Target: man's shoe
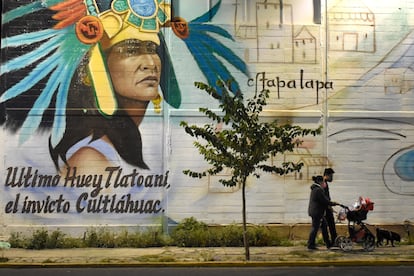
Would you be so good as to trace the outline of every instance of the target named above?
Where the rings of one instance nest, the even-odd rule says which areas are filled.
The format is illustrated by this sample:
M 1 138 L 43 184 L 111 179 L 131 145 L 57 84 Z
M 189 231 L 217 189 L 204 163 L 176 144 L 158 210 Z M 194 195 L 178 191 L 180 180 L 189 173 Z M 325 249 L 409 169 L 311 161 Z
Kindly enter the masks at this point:
M 318 248 L 314 246 L 308 246 L 308 248 L 307 246 L 308 250 L 318 250 Z

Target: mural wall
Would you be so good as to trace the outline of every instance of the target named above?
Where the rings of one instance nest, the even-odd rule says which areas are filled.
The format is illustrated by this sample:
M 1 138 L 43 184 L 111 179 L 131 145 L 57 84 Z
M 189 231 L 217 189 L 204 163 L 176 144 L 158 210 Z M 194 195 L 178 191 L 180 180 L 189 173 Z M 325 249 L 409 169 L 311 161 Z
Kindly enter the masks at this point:
M 284 176 L 265 174 L 248 180 L 247 195 L 248 222 L 253 223 L 310 223 L 307 207 L 312 175 L 322 174 L 325 167 L 333 167 L 336 173 L 330 189 L 333 200 L 350 205 L 361 195 L 370 197 L 376 204 L 368 219 L 370 223 L 400 223 L 414 219 L 414 150 L 413 91 L 414 85 L 413 52 L 414 2 L 406 0 L 386 1 L 360 0 L 315 1 L 305 0 L 183 0 L 175 1 L 153 0 L 23 0 L 19 1 L 2 1 L 0 124 L 1 161 L 0 170 L 0 217 L 3 233 L 36 227 L 54 227 L 74 231 L 92 226 L 127 227 L 173 224 L 191 216 L 210 224 L 241 223 L 241 192 L 238 187 L 224 187 L 217 181 L 231 172 L 194 180 L 181 172 L 186 169 L 202 170 L 209 167 L 193 146 L 193 141 L 178 124 L 182 121 L 201 125 L 210 122 L 197 111 L 199 107 L 217 108 L 218 101 L 193 86 L 196 80 L 215 86 L 217 80 L 235 79 L 231 91 L 241 91 L 247 98 L 264 89 L 270 90 L 270 98 L 262 119 L 291 123 L 312 128 L 323 125 L 323 135 L 307 137 L 302 146 L 289 154 L 272 158 L 269 163 L 293 160 L 305 163 L 301 172 Z

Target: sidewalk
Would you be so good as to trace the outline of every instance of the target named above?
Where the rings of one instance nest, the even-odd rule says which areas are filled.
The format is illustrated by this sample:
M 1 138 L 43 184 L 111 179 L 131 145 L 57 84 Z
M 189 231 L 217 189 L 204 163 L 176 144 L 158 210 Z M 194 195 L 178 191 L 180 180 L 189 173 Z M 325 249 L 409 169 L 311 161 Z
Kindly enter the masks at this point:
M 162 247 L 152 248 L 117 248 L 113 249 L 101 248 L 88 248 L 43 250 L 7 249 L 2 251 L 0 267 L 36 267 L 81 266 L 293 266 L 303 265 L 312 266 L 320 266 L 335 265 L 339 266 L 354 265 L 407 265 L 414 266 L 414 245 L 399 245 L 395 247 L 387 246 L 376 248 L 371 252 L 365 252 L 360 245 L 355 244 L 353 250 L 344 253 L 340 248 L 328 250 L 322 247 L 316 251 L 308 251 L 304 246 L 250 247 L 250 262 L 245 262 L 244 247 L 201 248 Z

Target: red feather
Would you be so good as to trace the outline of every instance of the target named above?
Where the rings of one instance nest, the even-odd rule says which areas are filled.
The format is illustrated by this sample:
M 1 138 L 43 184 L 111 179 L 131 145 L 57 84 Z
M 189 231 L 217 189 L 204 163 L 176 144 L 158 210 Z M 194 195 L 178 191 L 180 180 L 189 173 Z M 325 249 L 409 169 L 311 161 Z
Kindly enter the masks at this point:
M 55 11 L 64 10 L 65 10 L 73 6 L 74 6 L 85 3 L 82 1 L 84 0 L 67 0 L 50 7 L 48 8 Z
M 60 3 L 50 7 L 51 10 L 58 11 L 52 18 L 59 21 L 53 28 L 56 29 L 62 29 L 67 27 L 75 23 L 80 19 L 86 15 L 87 15 L 87 10 L 83 0 L 67 0 L 67 1 Z

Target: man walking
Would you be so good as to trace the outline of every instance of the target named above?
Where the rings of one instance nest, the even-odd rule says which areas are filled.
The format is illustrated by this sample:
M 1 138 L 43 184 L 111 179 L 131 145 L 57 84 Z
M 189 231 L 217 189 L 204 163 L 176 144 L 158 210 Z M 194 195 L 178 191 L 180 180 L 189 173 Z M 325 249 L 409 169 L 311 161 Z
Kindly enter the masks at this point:
M 330 236 L 330 246 L 334 246 L 336 241 L 337 235 L 335 222 L 334 213 L 332 206 L 328 206 L 325 213 L 325 217 L 327 224 Z M 326 168 L 324 171 L 323 179 L 326 184 L 324 188 L 325 193 L 329 199 L 330 201 L 331 199 L 330 193 L 329 191 L 329 187 L 328 183 L 332 182 L 333 178 L 334 170 L 331 168 Z
M 317 250 L 315 240 L 319 229 L 321 229 L 323 238 L 328 249 L 331 245 L 327 229 L 327 225 L 324 217 L 326 210 L 329 206 L 336 205 L 336 203 L 329 200 L 326 194 L 324 189 L 326 184 L 323 180 L 323 176 L 319 175 L 320 176 L 314 176 L 312 179 L 314 183 L 310 186 L 311 190 L 308 209 L 308 214 L 312 219 L 311 229 L 309 235 L 307 246 L 308 250 Z

